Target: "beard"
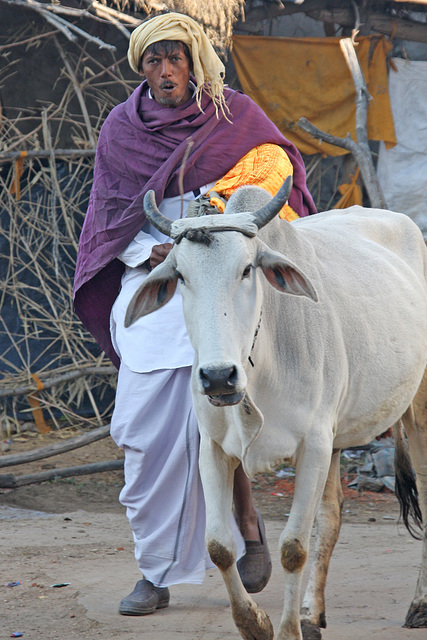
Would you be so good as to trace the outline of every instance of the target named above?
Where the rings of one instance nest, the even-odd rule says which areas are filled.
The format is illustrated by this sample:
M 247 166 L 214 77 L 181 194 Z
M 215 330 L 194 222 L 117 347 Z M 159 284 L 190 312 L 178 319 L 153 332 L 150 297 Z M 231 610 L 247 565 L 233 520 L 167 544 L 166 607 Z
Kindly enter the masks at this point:
M 182 101 L 182 97 L 178 96 L 174 97 L 162 97 L 157 100 L 159 103 L 165 106 L 173 107 L 181 103 Z

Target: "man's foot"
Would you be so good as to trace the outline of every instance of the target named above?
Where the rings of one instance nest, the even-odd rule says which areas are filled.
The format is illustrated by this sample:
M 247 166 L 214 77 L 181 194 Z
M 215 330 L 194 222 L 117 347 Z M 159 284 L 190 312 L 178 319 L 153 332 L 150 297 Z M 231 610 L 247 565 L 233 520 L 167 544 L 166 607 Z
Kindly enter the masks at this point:
M 235 513 L 236 522 L 244 540 L 261 542 L 261 538 L 259 528 L 259 514 L 257 510 L 253 506 L 251 513 L 243 515 Z
M 246 552 L 244 556 L 238 560 L 237 567 L 244 586 L 248 593 L 257 593 L 263 590 L 270 578 L 272 569 L 271 559 L 266 538 L 264 524 L 260 514 L 257 510 L 258 526 L 260 541 L 256 540 L 245 540 Z
M 133 616 L 152 614 L 157 609 L 168 607 L 170 596 L 168 587 L 163 588 L 155 587 L 149 580 L 143 579 L 137 582 L 134 590 L 120 602 L 119 611 L 120 615 L 135 615 Z

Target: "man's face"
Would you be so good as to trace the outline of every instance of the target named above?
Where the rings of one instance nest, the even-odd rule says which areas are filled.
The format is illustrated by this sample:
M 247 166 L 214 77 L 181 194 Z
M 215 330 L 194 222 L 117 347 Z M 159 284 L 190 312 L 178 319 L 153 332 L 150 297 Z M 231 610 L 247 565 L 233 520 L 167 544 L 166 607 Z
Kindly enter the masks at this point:
M 181 43 L 177 42 L 175 47 L 168 53 L 162 48 L 157 48 L 156 54 L 148 49 L 143 54 L 141 65 L 141 72 L 146 78 L 154 99 L 161 104 L 170 107 L 175 107 L 182 104 L 191 98 L 192 93 L 189 87 L 189 83 L 191 66 L 188 58 L 185 54 Z

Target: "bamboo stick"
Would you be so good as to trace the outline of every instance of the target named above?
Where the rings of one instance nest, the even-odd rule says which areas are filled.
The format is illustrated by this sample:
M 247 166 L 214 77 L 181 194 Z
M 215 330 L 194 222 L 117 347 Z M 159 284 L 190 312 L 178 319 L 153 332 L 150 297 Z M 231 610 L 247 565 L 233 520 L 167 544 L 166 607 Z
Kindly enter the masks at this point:
M 44 389 L 75 380 L 85 376 L 97 375 L 98 376 L 110 376 L 116 374 L 117 370 L 114 365 L 97 367 L 95 366 L 90 366 L 65 373 L 52 378 L 41 378 Z M 26 384 L 9 389 L 6 388 L 0 389 L 0 398 L 22 395 L 28 395 L 35 392 L 37 389 L 35 385 L 30 385 Z
M 55 46 L 56 45 L 66 68 L 75 90 L 82 112 L 88 135 L 88 139 L 91 147 L 94 148 L 96 147 L 96 143 L 92 128 L 91 126 L 89 114 L 84 100 L 81 88 L 74 73 L 62 47 L 56 37 L 54 37 Z
M 112 8 L 106 5 L 102 4 L 96 0 L 91 2 L 89 0 L 88 4 L 93 8 L 102 12 L 108 14 L 117 19 L 121 21 L 136 27 L 143 22 L 141 20 L 133 17 L 127 14 Z
M 20 157 L 31 158 L 49 158 L 52 154 L 56 158 L 69 158 L 92 157 L 96 154 L 96 148 L 90 148 L 88 149 L 54 149 L 51 151 L 45 149 L 39 150 L 13 151 L 6 151 L 0 152 L 0 162 L 10 162 L 19 159 Z
M 88 433 L 83 435 L 70 438 L 65 441 L 18 454 L 0 456 L 0 468 L 19 465 L 43 459 L 67 452 L 87 445 L 109 436 L 110 432 L 110 424 L 102 427 L 95 429 Z
M 59 30 L 55 29 L 55 30 L 40 34 L 17 42 L 9 43 L 6 45 L 0 45 L 0 51 L 9 49 L 13 47 L 20 46 L 34 42 L 43 38 L 50 37 L 57 34 Z
M 0 474 L 0 488 L 15 488 L 19 487 L 67 477 L 72 477 L 108 471 L 120 470 L 124 468 L 124 460 L 115 460 L 107 462 L 93 463 L 46 471 L 20 476 L 16 476 L 12 474 Z
M 54 26 L 64 34 L 66 38 L 72 42 L 76 41 L 78 35 L 96 44 L 101 49 L 107 49 L 111 51 L 116 51 L 116 47 L 107 43 L 83 30 L 72 23 L 65 20 L 56 14 L 63 13 L 80 17 L 95 17 L 85 10 L 80 10 L 53 5 L 48 5 L 32 0 L 0 0 L 3 2 L 32 10 L 38 13 L 48 22 Z M 51 12 L 57 12 L 54 16 Z

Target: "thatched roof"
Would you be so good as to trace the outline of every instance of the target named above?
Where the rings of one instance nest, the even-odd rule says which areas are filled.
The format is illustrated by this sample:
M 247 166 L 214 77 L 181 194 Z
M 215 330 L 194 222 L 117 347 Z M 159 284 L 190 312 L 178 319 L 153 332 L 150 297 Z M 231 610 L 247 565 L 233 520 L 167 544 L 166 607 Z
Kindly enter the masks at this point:
M 149 16 L 166 11 L 174 11 L 187 14 L 201 24 L 214 45 L 220 50 L 227 49 L 231 44 L 233 25 L 238 19 L 243 17 L 244 0 L 162 0 L 110 0 L 108 4 L 123 12 L 135 11 L 144 12 Z
M 86 29 L 75 21 L 86 19 L 107 22 L 114 25 L 126 38 L 130 38 L 130 31 L 144 20 L 157 14 L 172 11 L 184 13 L 192 17 L 202 25 L 216 48 L 221 52 L 227 51 L 231 44 L 233 25 L 239 18 L 244 18 L 243 8 L 245 4 L 244 0 L 111 0 L 63 0 L 63 2 L 52 3 L 41 0 L 0 0 L 0 4 L 5 4 L 18 9 L 36 13 L 44 18 L 48 24 L 54 27 L 71 41 L 75 41 L 77 36 L 84 38 L 96 44 L 101 48 L 114 49 L 114 45 L 104 41 L 91 33 L 92 29 Z

